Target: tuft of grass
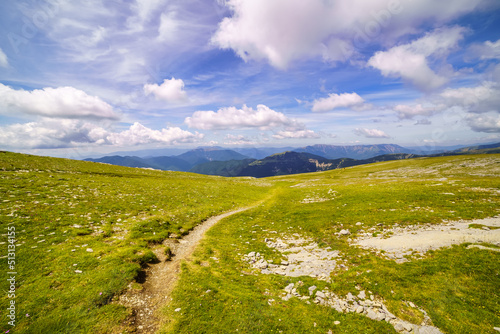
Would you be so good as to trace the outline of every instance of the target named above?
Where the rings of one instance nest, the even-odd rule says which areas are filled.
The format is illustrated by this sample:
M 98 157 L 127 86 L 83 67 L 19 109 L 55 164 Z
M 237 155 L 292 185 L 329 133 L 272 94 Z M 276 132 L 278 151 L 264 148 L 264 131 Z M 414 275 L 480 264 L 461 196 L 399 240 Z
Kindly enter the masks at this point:
M 166 256 L 165 261 L 169 261 L 171 260 L 173 255 L 172 251 L 170 247 L 166 246 L 164 250 L 164 255 Z

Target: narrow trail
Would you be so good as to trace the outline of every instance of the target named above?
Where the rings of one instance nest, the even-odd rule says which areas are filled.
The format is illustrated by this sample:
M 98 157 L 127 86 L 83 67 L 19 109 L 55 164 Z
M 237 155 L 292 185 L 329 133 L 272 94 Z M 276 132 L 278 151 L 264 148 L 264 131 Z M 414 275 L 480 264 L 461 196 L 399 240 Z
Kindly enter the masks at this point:
M 159 263 L 149 265 L 145 270 L 146 275 L 142 286 L 142 290 L 135 290 L 129 287 L 126 293 L 120 296 L 118 303 L 125 306 L 134 308 L 133 318 L 129 320 L 129 326 L 136 329 L 136 333 L 150 334 L 156 332 L 161 324 L 161 320 L 157 316 L 158 309 L 165 304 L 170 297 L 172 291 L 179 276 L 181 261 L 189 258 L 208 229 L 209 229 L 222 219 L 235 214 L 257 207 L 261 202 L 254 205 L 230 211 L 220 215 L 212 217 L 194 228 L 189 234 L 176 242 L 173 240 L 167 240 L 162 247 L 158 247 L 153 250 L 160 261 Z M 170 246 L 174 255 L 171 261 L 165 261 L 165 256 L 163 252 L 165 246 Z

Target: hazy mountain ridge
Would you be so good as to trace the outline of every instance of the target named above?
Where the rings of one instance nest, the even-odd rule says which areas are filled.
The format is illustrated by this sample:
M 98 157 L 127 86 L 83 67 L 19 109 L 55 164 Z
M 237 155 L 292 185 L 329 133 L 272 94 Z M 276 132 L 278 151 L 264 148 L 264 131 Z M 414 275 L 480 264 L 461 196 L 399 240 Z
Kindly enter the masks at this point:
M 277 153 L 258 159 L 253 159 L 238 152 L 220 147 L 201 147 L 173 157 L 166 156 L 149 158 L 143 158 L 132 156 L 110 156 L 97 159 L 85 159 L 89 161 L 100 162 L 129 167 L 150 168 L 163 170 L 184 171 L 208 175 L 231 176 L 245 176 L 262 177 L 314 172 L 377 162 L 427 156 L 439 156 L 478 153 L 500 153 L 500 143 L 466 147 L 441 153 L 429 154 L 415 154 L 415 150 L 407 149 L 398 145 L 387 144 L 377 145 L 357 145 L 351 146 L 319 145 L 309 146 L 292 151 Z M 262 154 L 267 151 L 277 150 L 277 148 L 269 148 L 265 149 L 244 149 L 252 155 Z M 324 155 L 331 156 L 344 155 L 339 158 L 329 158 Z M 376 152 L 391 152 L 382 154 L 375 155 Z M 368 158 L 351 158 L 354 156 L 360 156 Z M 322 153 L 316 154 L 310 152 Z
M 355 145 L 349 146 L 327 145 L 317 145 L 302 147 L 293 151 L 315 154 L 330 159 L 346 158 L 359 159 L 367 159 L 379 155 L 401 153 L 415 153 L 414 151 L 394 144 L 381 144 L 377 145 Z

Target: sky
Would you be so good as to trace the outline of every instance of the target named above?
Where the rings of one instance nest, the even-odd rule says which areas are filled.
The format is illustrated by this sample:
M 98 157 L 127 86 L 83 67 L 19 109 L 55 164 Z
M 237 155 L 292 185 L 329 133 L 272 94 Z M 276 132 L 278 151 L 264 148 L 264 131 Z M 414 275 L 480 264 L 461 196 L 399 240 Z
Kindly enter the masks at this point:
M 114 0 L 25 0 L 0 2 L 0 149 L 48 156 L 83 157 L 92 154 L 158 148 L 192 148 L 201 146 L 242 147 L 300 147 L 317 144 L 345 145 L 364 144 L 396 144 L 409 147 L 431 148 L 437 146 L 465 145 L 500 141 L 500 1 L 495 0 Z

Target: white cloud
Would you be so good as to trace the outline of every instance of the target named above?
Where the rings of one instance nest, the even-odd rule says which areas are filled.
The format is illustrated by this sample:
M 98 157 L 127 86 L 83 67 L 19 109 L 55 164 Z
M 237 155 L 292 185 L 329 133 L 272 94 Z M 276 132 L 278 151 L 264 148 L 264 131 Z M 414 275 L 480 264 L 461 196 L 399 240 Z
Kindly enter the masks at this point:
M 352 93 L 336 94 L 332 93 L 326 98 L 321 98 L 314 101 L 312 109 L 313 112 L 323 112 L 330 111 L 337 108 L 344 108 L 363 105 L 364 101 L 357 93 Z
M 467 123 L 473 131 L 477 132 L 496 133 L 500 133 L 500 116 L 496 113 L 489 113 L 480 115 L 474 114 L 469 114 L 466 118 Z
M 387 51 L 380 51 L 368 60 L 368 65 L 380 70 L 383 75 L 389 77 L 400 77 L 404 80 L 412 83 L 419 88 L 423 90 L 432 90 L 440 87 L 448 81 L 448 77 L 435 73 L 429 66 L 429 57 L 444 57 L 454 48 L 463 37 L 466 30 L 461 27 L 454 27 L 450 28 L 438 29 L 411 43 L 397 46 L 392 48 Z
M 298 139 L 315 138 L 319 138 L 320 136 L 313 131 L 311 130 L 297 130 L 295 131 L 278 131 L 275 135 L 271 136 L 276 139 Z
M 407 105 L 398 105 L 393 108 L 394 111 L 396 111 L 399 119 L 412 119 L 416 116 L 431 116 L 438 112 L 442 111 L 447 108 L 445 105 L 431 105 L 425 106 L 421 104 L 411 106 Z
M 142 144 L 157 143 L 164 143 L 169 145 L 183 143 L 193 143 L 203 138 L 203 135 L 198 133 L 193 133 L 183 130 L 178 127 L 169 127 L 165 129 L 157 130 L 153 130 L 144 126 L 136 121 L 128 130 L 117 133 L 112 133 L 105 138 L 113 145 L 126 146 L 130 146 Z
M 137 122 L 132 125 L 129 129 L 119 132 L 113 132 L 94 123 L 71 119 L 44 119 L 37 122 L 32 122 L 21 124 L 16 124 L 0 127 L 0 145 L 6 147 L 20 148 L 24 149 L 29 148 L 41 149 L 64 148 L 87 146 L 113 145 L 124 146 L 132 146 L 141 144 L 160 143 L 171 145 L 182 143 L 191 143 L 199 141 L 203 138 L 202 134 L 189 132 L 176 127 L 170 127 L 159 130 L 155 130 L 148 128 Z
M 184 83 L 182 79 L 177 79 L 173 78 L 169 80 L 165 78 L 164 82 L 160 85 L 154 84 L 148 84 L 144 85 L 144 93 L 147 95 L 153 94 L 156 99 L 165 101 L 171 103 L 179 103 L 186 102 L 188 99 L 187 93 L 184 90 Z
M 19 90 L 15 90 L 8 86 L 0 84 L 0 111 L 6 113 L 20 113 L 58 118 L 77 118 L 100 119 L 118 119 L 119 115 L 115 113 L 112 107 L 98 97 L 88 95 L 83 91 L 70 87 L 48 88 L 38 89 L 31 91 Z
M 500 59 L 500 39 L 495 42 L 487 41 L 482 44 L 477 44 L 470 46 L 469 53 L 473 55 L 473 56 L 482 60 L 493 59 Z
M 211 130 L 247 128 L 258 128 L 262 130 L 266 130 L 278 127 L 286 127 L 296 129 L 302 129 L 304 126 L 294 119 L 290 119 L 280 112 L 277 112 L 264 105 L 258 105 L 256 110 L 244 105 L 240 110 L 235 107 L 220 108 L 217 112 L 209 111 L 196 111 L 192 117 L 185 118 L 185 123 L 191 128 Z
M 472 87 L 464 87 L 456 89 L 446 89 L 439 95 L 444 99 L 445 103 L 451 106 L 459 106 L 470 112 L 480 113 L 492 111 L 500 112 L 500 88 L 498 84 L 491 82 L 483 82 L 480 86 Z
M 214 44 L 225 49 L 231 49 L 244 60 L 266 60 L 275 67 L 284 69 L 294 60 L 313 57 L 321 57 L 328 61 L 343 61 L 357 55 L 356 49 L 371 44 L 391 45 L 399 37 L 411 33 L 418 33 L 421 25 L 431 20 L 435 24 L 441 26 L 463 14 L 477 10 L 489 0 L 443 0 L 438 2 L 431 0 L 410 1 L 364 0 L 339 0 L 335 1 L 313 0 L 225 0 L 226 4 L 233 13 L 231 17 L 224 18 L 212 38 Z
M 173 11 L 168 13 L 162 13 L 160 19 L 160 25 L 158 30 L 159 34 L 158 38 L 162 41 L 169 42 L 175 40 L 178 36 L 179 23 L 176 19 L 176 13 L 177 12 Z
M 226 142 L 225 140 L 224 144 L 227 145 L 255 145 L 258 143 L 257 142 L 253 140 L 242 135 L 237 135 L 227 134 L 225 137 Z
M 363 136 L 367 138 L 390 138 L 384 131 L 375 129 L 360 128 L 356 128 L 354 131 L 355 134 L 359 136 Z
M 0 67 L 8 67 L 9 63 L 8 65 L 8 59 L 6 55 L 0 47 Z
M 0 146 L 19 148 L 34 148 L 38 149 L 51 148 L 63 148 L 94 144 L 95 145 L 100 145 L 106 142 L 105 138 L 108 133 L 105 129 L 94 124 L 78 120 L 58 119 L 45 119 L 39 122 L 32 122 L 21 124 L 16 124 L 0 127 Z

